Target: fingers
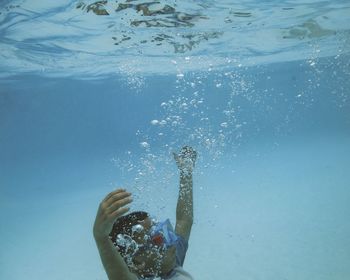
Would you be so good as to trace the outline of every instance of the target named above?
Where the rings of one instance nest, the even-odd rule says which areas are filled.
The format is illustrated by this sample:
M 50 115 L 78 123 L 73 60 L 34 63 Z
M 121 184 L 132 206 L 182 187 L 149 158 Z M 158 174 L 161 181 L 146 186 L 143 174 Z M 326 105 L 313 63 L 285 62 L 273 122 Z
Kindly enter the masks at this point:
M 131 193 L 127 193 L 125 189 L 118 189 L 108 194 L 105 198 L 100 204 L 96 217 L 94 225 L 94 235 L 98 237 L 106 237 L 111 231 L 114 223 L 116 219 L 128 212 L 130 208 L 125 206 L 132 201 L 131 197 Z
M 173 151 L 173 156 L 176 162 L 179 162 L 179 156 L 174 152 Z
M 196 152 L 192 147 L 188 146 L 183 146 L 185 147 L 182 147 L 180 151 L 180 155 L 185 156 L 193 157 L 195 158 L 197 153 Z
M 128 207 L 124 207 L 128 204 L 132 202 L 131 193 L 127 193 L 125 189 L 118 189 L 108 194 L 102 202 L 101 202 L 98 214 L 99 217 L 106 222 L 111 223 L 112 223 L 119 217 L 123 215 L 129 211 L 131 209 Z
M 192 149 L 193 151 L 192 147 L 188 146 L 184 146 L 182 147 L 180 152 L 182 153 L 186 153 L 191 151 Z
M 114 197 L 113 195 L 111 199 L 109 199 L 113 202 L 108 206 L 108 212 L 111 213 L 117 211 L 117 210 L 122 208 L 133 201 L 130 193 L 125 193 L 127 194 L 123 194 L 120 196 L 115 195 Z M 114 198 L 115 198 L 115 200 L 111 200 Z
M 115 211 L 109 215 L 110 217 L 108 218 L 114 222 L 118 217 L 119 217 L 127 213 L 130 209 L 129 207 L 123 207 L 125 208 L 120 208 Z
M 175 159 L 178 163 L 181 159 L 185 159 L 187 158 L 192 160 L 193 162 L 194 163 L 197 157 L 197 153 L 192 147 L 188 146 L 183 146 L 185 147 L 182 147 L 178 155 L 177 154 L 175 158 L 175 152 L 174 155 Z
M 125 189 L 120 189 L 122 188 L 118 189 L 110 193 L 105 197 L 103 201 L 107 201 L 109 199 L 114 195 L 118 193 L 126 192 L 125 191 Z
M 191 154 L 191 158 L 193 158 L 195 160 L 197 156 L 197 152 L 193 150 Z
M 102 201 L 100 206 L 106 214 L 110 214 L 116 211 L 121 208 L 125 207 L 128 204 L 132 202 L 131 193 L 125 191 L 127 190 L 124 189 L 118 189 L 108 194 L 103 201 Z

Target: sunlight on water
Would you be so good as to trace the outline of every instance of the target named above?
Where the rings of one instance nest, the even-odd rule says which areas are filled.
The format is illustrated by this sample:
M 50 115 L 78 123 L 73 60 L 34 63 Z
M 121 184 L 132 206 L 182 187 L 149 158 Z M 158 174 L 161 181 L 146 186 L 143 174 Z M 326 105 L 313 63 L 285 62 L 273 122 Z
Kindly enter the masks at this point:
M 103 76 L 123 73 L 127 76 L 176 73 L 180 75 L 184 72 L 191 70 L 218 69 L 267 63 L 305 59 L 311 56 L 322 57 L 348 53 L 350 31 L 348 25 L 350 18 L 350 6 L 348 1 L 322 1 L 259 1 L 241 1 L 240 4 L 227 1 L 105 1 L 44 1 L 25 0 L 21 1 L 2 1 L 0 9 L 0 68 L 2 76 L 10 76 L 19 73 L 36 73 L 46 76 L 72 76 L 82 78 Z M 129 79 L 131 85 L 142 85 L 142 77 Z

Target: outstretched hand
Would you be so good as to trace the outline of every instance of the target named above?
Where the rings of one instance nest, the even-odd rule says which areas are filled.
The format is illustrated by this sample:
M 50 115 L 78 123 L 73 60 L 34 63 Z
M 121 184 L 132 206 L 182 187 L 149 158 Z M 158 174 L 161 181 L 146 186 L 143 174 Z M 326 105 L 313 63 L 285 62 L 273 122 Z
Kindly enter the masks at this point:
M 195 166 L 196 156 L 197 158 L 197 153 L 192 147 L 188 146 L 184 146 L 180 151 L 178 154 L 174 153 L 173 154 L 175 161 L 180 171 L 188 173 L 191 173 L 193 170 Z
M 129 209 L 126 205 L 132 202 L 131 194 L 127 192 L 123 189 L 118 189 L 108 194 L 105 198 L 100 204 L 95 221 L 93 231 L 96 239 L 100 238 L 104 238 L 108 237 L 113 227 L 113 225 L 116 219 L 126 213 Z

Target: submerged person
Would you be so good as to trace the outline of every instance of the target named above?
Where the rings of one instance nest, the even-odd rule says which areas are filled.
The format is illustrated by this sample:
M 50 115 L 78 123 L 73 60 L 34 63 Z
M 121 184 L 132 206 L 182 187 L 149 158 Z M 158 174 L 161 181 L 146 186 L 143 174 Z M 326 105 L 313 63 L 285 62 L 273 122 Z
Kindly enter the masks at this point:
M 100 203 L 93 229 L 94 236 L 104 268 L 110 280 L 166 279 L 187 280 L 194 278 L 182 268 L 187 250 L 193 219 L 193 185 L 192 174 L 197 154 L 191 147 L 184 146 L 178 154 L 173 155 L 180 172 L 180 184 L 176 212 L 176 224 L 174 232 L 169 220 L 159 223 L 152 219 L 148 213 L 139 211 L 126 214 L 129 210 L 128 204 L 132 202 L 131 194 L 124 189 L 119 189 L 107 195 L 104 200 Z

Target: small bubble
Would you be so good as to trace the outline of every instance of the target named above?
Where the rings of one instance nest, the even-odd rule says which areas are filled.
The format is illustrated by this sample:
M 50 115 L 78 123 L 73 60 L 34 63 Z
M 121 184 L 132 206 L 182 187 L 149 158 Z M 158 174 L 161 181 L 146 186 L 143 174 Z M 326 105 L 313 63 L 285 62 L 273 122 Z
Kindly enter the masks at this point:
M 178 78 L 183 78 L 184 76 L 184 74 L 182 73 L 180 73 L 176 75 Z
M 139 232 L 137 233 L 143 232 L 141 231 L 145 228 L 141 225 L 139 224 L 137 224 L 133 226 L 132 229 L 133 234 L 135 232 Z
M 142 142 L 141 141 L 140 146 L 147 149 L 150 147 L 150 144 L 146 142 Z
M 316 65 L 315 61 L 311 60 L 308 61 L 308 62 L 310 66 L 315 66 Z

